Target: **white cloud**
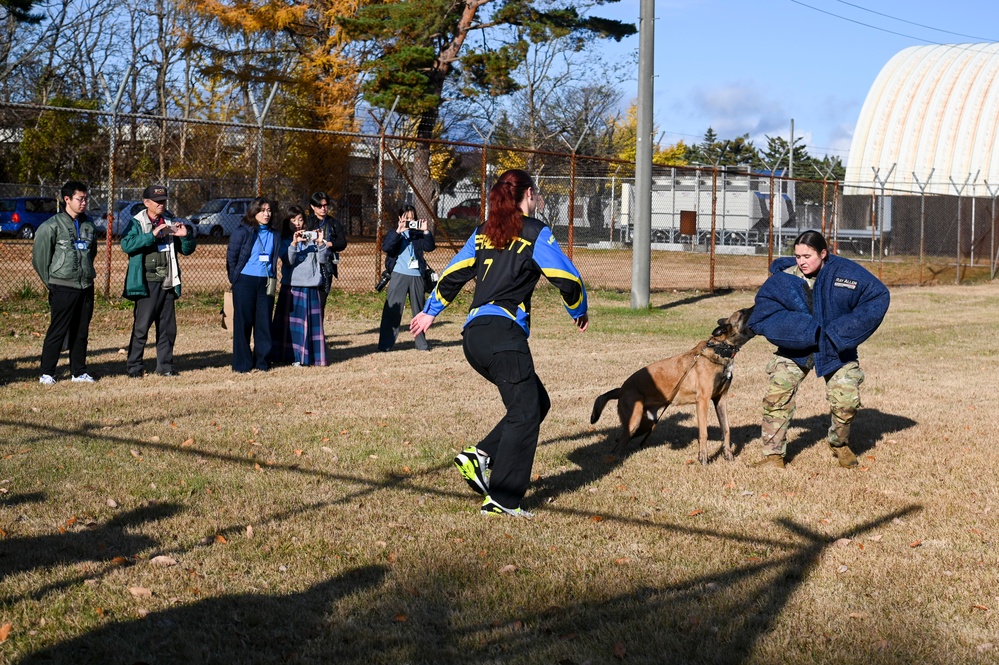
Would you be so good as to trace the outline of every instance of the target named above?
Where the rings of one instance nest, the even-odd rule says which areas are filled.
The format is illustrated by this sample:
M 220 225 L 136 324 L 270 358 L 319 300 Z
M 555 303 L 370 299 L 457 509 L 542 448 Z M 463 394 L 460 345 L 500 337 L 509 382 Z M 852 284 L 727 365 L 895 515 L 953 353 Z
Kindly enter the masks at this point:
M 678 103 L 676 107 L 679 113 L 686 116 L 685 125 L 690 126 L 691 122 L 696 122 L 700 127 L 699 131 L 703 133 L 710 125 L 721 138 L 730 138 L 748 133 L 753 140 L 759 143 L 765 134 L 772 135 L 789 132 L 789 114 L 779 100 L 772 99 L 761 85 L 748 81 L 712 87 L 701 87 L 691 90 L 685 101 Z

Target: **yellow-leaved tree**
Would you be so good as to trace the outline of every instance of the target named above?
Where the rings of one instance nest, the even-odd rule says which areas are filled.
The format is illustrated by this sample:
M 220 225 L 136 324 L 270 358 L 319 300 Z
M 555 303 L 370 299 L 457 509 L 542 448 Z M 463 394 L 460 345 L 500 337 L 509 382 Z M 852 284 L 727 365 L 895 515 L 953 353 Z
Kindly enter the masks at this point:
M 207 52 L 209 64 L 201 68 L 206 75 L 219 75 L 248 84 L 279 82 L 282 87 L 282 94 L 294 101 L 299 114 L 312 115 L 320 128 L 331 130 L 350 130 L 354 122 L 353 114 L 358 91 L 358 78 L 363 55 L 356 50 L 349 52 L 336 22 L 340 17 L 354 14 L 367 0 L 312 0 L 291 4 L 277 0 L 187 0 L 190 6 L 200 14 L 215 21 L 224 41 L 213 39 L 211 43 L 192 35 L 190 47 Z
M 618 149 L 616 156 L 620 159 L 631 162 L 635 162 L 637 150 L 637 103 L 632 103 L 628 110 L 625 118 L 617 120 L 614 134 Z M 657 144 L 653 146 L 653 164 L 663 166 L 682 166 L 688 164 L 688 155 L 689 149 L 682 140 L 675 144 L 664 147 Z M 658 128 L 653 127 L 653 135 L 658 134 Z
M 336 21 L 344 15 L 351 15 L 370 0 L 306 0 L 294 3 L 272 0 L 186 0 L 190 7 L 215 24 L 209 40 L 191 34 L 187 47 L 201 53 L 203 64 L 199 68 L 202 76 L 231 81 L 241 90 L 242 102 L 234 116 L 252 124 L 257 120 L 252 107 L 262 108 L 273 83 L 279 84 L 279 92 L 266 117 L 267 124 L 282 124 L 334 132 L 356 130 L 355 108 L 359 92 L 360 63 L 365 55 L 345 42 Z M 281 133 L 265 133 L 264 180 L 292 180 L 292 191 L 272 191 L 265 185 L 270 196 L 286 197 L 324 190 L 333 200 L 352 193 L 349 163 L 352 145 L 348 139 L 337 134 Z

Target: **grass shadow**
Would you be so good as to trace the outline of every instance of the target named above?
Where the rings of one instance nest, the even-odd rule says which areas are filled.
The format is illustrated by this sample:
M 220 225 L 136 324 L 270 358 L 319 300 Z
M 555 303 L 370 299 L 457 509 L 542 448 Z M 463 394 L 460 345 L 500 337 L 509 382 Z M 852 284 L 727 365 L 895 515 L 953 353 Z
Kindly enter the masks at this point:
M 735 291 L 730 288 L 725 288 L 721 289 L 716 289 L 713 293 L 709 292 L 695 294 L 657 306 L 656 309 L 662 310 L 666 310 L 693 304 L 710 299 L 729 295 Z
M 861 409 L 851 427 L 850 446 L 855 454 L 860 455 L 874 448 L 877 441 L 889 435 L 900 432 L 915 426 L 917 422 L 907 417 L 883 412 L 876 409 Z M 822 443 L 826 438 L 830 424 L 830 415 L 824 414 L 802 419 L 792 419 L 790 427 L 802 430 L 796 437 L 788 442 L 785 460 L 789 462 L 800 453 L 813 446 Z
M 180 512 L 183 508 L 176 504 L 163 503 L 140 507 L 117 516 L 102 525 L 96 523 L 84 524 L 83 530 L 37 536 L 3 538 L 0 542 L 0 581 L 10 575 L 41 568 L 87 561 L 110 561 L 118 557 L 128 560 L 143 551 L 158 545 L 158 541 L 143 535 L 136 535 L 130 531 L 141 524 L 167 518 Z
M 774 522 L 784 532 L 774 539 L 668 522 L 622 519 L 670 537 L 762 545 L 768 554 L 735 565 L 614 593 L 612 589 L 589 589 L 564 604 L 537 602 L 528 610 L 514 605 L 482 603 L 493 593 L 483 581 L 481 568 L 449 556 L 407 578 L 389 583 L 390 568 L 376 564 L 358 567 L 294 593 L 248 593 L 219 597 L 153 612 L 144 618 L 106 624 L 93 631 L 26 655 L 19 663 L 180 662 L 231 663 L 359 663 L 380 662 L 443 663 L 494 662 L 612 662 L 625 656 L 628 662 L 685 662 L 746 663 L 759 658 L 758 645 L 780 622 L 795 620 L 784 615 L 790 599 L 820 564 L 826 551 L 842 538 L 856 538 L 922 509 L 919 505 L 909 505 L 832 533 L 822 533 L 783 517 Z M 865 662 L 862 651 L 878 647 L 857 645 L 855 662 Z M 586 518 L 582 511 L 555 508 L 551 511 Z M 530 575 L 518 583 L 532 584 Z
M 283 595 L 254 593 L 220 597 L 152 613 L 141 619 L 112 623 L 84 635 L 27 655 L 21 663 L 244 663 L 303 662 L 303 649 L 330 627 L 326 623 L 330 606 L 352 595 L 382 585 L 389 570 L 383 566 L 368 565 L 350 570 L 298 592 Z
M 119 347 L 88 349 L 87 358 L 87 372 L 97 379 L 127 375 L 125 355 L 117 355 Z M 10 358 L 0 361 L 0 386 L 18 382 L 37 382 L 41 374 L 40 364 L 41 348 L 37 355 Z M 178 372 L 183 372 L 209 368 L 222 368 L 230 366 L 232 361 L 231 351 L 210 350 L 206 351 L 174 354 L 174 366 Z M 59 380 L 68 380 L 70 373 L 68 351 L 62 351 L 58 360 L 55 378 Z M 147 345 L 146 357 L 144 363 L 147 373 L 151 373 L 155 368 L 155 340 Z M 115 360 L 95 360 L 105 354 L 115 354 Z

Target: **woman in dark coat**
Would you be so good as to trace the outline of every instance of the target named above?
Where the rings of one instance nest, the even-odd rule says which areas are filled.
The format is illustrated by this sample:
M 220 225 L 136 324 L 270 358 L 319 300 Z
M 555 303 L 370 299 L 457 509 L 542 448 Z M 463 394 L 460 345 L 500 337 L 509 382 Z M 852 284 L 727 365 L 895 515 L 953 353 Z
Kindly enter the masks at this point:
M 232 286 L 233 304 L 233 371 L 245 373 L 255 369 L 266 372 L 269 368 L 268 357 L 271 350 L 271 314 L 274 302 L 274 293 L 268 293 L 268 280 L 274 280 L 280 240 L 270 227 L 272 215 L 271 203 L 263 197 L 257 197 L 249 204 L 242 222 L 231 235 L 226 256 L 228 279 Z M 253 347 L 251 352 L 251 336 L 253 341 Z

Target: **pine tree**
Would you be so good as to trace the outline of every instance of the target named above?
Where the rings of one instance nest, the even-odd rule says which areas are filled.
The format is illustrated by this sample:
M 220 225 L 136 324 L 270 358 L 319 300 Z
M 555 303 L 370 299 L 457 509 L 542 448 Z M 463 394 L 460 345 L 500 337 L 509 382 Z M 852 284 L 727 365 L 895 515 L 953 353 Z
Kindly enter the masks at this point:
M 364 67 L 363 95 L 370 104 L 385 109 L 391 108 L 413 119 L 417 138 L 434 139 L 442 106 L 447 103 L 446 90 L 461 96 L 509 94 L 518 88 L 512 72 L 527 56 L 529 45 L 556 36 L 571 36 L 581 43 L 594 38 L 621 38 L 636 32 L 635 26 L 617 21 L 581 15 L 577 7 L 583 3 L 567 0 L 550 1 L 545 0 L 412 0 L 405 2 L 384 2 L 361 7 L 351 16 L 336 19 L 347 40 L 371 54 Z M 430 179 L 430 144 L 422 141 L 415 151 L 413 169 L 417 192 L 430 208 L 435 194 L 434 184 Z

